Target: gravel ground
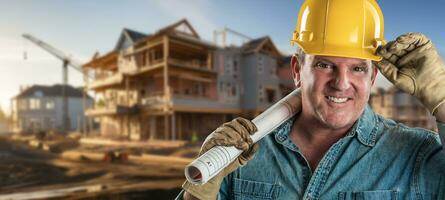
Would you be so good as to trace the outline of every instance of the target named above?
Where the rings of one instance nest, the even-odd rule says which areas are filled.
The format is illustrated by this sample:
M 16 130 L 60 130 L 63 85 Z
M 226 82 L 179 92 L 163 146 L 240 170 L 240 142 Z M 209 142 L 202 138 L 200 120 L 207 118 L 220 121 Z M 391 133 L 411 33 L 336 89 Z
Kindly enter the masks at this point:
M 101 193 L 97 195 L 82 195 L 62 199 L 172 199 L 178 194 L 180 185 L 184 181 L 183 173 L 183 169 L 177 167 L 173 168 L 170 166 L 162 166 L 156 163 L 141 166 L 130 163 L 113 164 L 100 162 L 86 161 L 73 162 L 60 159 L 57 154 L 31 148 L 24 144 L 11 141 L 0 135 L 0 195 L 5 194 L 18 193 L 43 190 L 57 188 L 63 188 L 69 186 L 87 184 L 110 184 L 117 183 L 125 185 L 144 183 L 148 183 L 145 189 L 139 186 L 137 190 L 133 190 Z M 198 150 L 194 147 L 187 149 L 174 150 L 170 149 L 163 153 L 177 155 L 182 155 L 186 157 L 194 157 Z M 155 184 L 150 184 L 152 180 Z M 160 185 L 156 183 L 161 181 Z M 166 181 L 163 185 L 162 181 Z

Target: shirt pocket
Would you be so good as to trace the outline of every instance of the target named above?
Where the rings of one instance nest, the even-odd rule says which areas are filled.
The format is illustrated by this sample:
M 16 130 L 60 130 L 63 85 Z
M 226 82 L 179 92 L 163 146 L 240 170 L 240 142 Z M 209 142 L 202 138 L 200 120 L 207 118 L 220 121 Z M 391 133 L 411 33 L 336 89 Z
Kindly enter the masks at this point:
M 370 200 L 374 199 L 383 200 L 397 200 L 398 198 L 398 191 L 392 190 L 378 190 L 376 191 L 369 191 L 349 192 L 342 192 L 338 193 L 338 200 Z
M 234 198 L 232 199 L 238 200 L 242 200 L 265 199 L 277 199 L 281 188 L 278 184 L 273 184 L 265 182 L 261 182 L 246 180 L 235 178 L 234 177 L 233 192 Z

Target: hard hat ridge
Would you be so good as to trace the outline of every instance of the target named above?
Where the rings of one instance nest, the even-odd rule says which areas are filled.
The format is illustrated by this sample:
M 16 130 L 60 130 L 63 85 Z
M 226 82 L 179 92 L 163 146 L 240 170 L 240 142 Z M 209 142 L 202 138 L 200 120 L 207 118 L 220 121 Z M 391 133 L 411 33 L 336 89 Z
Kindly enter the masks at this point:
M 375 0 L 306 0 L 301 7 L 298 17 L 297 25 L 291 41 L 292 45 L 297 44 L 306 53 L 316 55 L 348 57 L 375 60 L 375 61 L 382 60 L 380 56 L 375 55 L 375 51 L 377 47 L 385 43 L 384 38 L 384 21 L 382 12 Z

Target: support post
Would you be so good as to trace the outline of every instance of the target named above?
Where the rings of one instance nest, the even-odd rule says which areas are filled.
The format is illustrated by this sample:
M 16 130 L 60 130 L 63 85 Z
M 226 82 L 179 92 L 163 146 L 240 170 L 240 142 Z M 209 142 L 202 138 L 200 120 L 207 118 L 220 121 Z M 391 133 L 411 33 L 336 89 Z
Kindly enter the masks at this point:
M 67 90 L 66 92 L 68 85 L 68 62 L 69 61 L 65 60 L 63 62 L 63 68 L 62 73 L 63 78 L 62 91 L 61 90 L 62 96 L 62 132 L 67 134 L 69 125 L 68 110 L 68 103 Z
M 173 141 L 176 140 L 176 127 L 175 116 L 175 112 L 172 112 L 171 119 L 171 128 L 172 138 L 171 138 Z

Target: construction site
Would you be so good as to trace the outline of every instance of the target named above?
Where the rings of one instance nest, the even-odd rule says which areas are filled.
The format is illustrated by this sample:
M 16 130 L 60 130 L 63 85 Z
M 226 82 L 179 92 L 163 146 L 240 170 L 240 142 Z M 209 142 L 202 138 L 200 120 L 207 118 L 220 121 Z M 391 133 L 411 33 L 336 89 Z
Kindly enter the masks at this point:
M 252 38 L 227 28 L 214 32 L 214 42 L 204 41 L 187 20 L 183 19 L 151 33 L 144 33 L 123 27 L 114 48 L 103 54 L 96 52 L 88 62 L 80 63 L 60 50 L 29 34 L 24 33 L 23 37 L 61 60 L 63 72 L 62 84 L 52 85 L 35 85 L 20 89 L 20 93 L 11 99 L 11 123 L 7 134 L 0 135 L 0 200 L 7 199 L 173 199 L 179 192 L 184 181 L 184 167 L 198 155 L 203 139 L 220 125 L 238 116 L 253 118 L 292 91 L 295 86 L 291 75 L 290 56 L 280 52 L 270 37 Z M 370 105 L 379 113 L 385 116 L 403 116 L 399 120 L 409 124 L 435 130 L 434 120 L 419 103 L 393 88 L 387 91 L 376 89 L 371 96 Z M 68 85 L 68 68 L 72 68 L 83 74 L 84 84 L 81 88 Z M 244 42 L 239 45 L 228 45 L 225 40 L 230 35 L 241 38 Z
M 270 37 L 251 38 L 228 28 L 214 32 L 214 42 L 204 41 L 187 20 L 183 19 L 149 34 L 123 28 L 114 49 L 102 54 L 97 52 L 87 63 L 80 63 L 63 51 L 30 34 L 24 34 L 23 37 L 62 61 L 62 84 L 50 85 L 36 85 L 20 88 L 20 93 L 11 99 L 11 117 L 10 132 L 0 136 L 0 199 L 172 199 L 177 195 L 184 180 L 184 168 L 198 155 L 201 144 L 205 137 L 221 124 L 239 116 L 253 118 L 292 90 L 293 85 L 288 66 L 289 57 L 282 54 L 276 47 Z M 68 84 L 68 68 L 82 73 L 84 80 L 83 87 L 74 87 Z M 226 43 L 227 37 L 238 37 L 244 41 L 240 46 Z
M 180 192 L 179 188 L 183 181 L 183 168 L 191 161 L 190 157 L 196 153 L 195 148 L 186 146 L 183 142 L 171 143 L 156 142 L 156 144 L 146 143 L 127 144 L 123 143 L 95 144 L 94 140 L 80 140 L 73 137 L 48 137 L 44 139 L 37 139 L 33 136 L 26 137 L 22 136 L 12 136 L 8 138 L 1 136 L 0 141 L 1 162 L 0 167 L 0 199 L 148 199 L 172 199 Z M 189 152 L 183 151 L 189 148 Z

